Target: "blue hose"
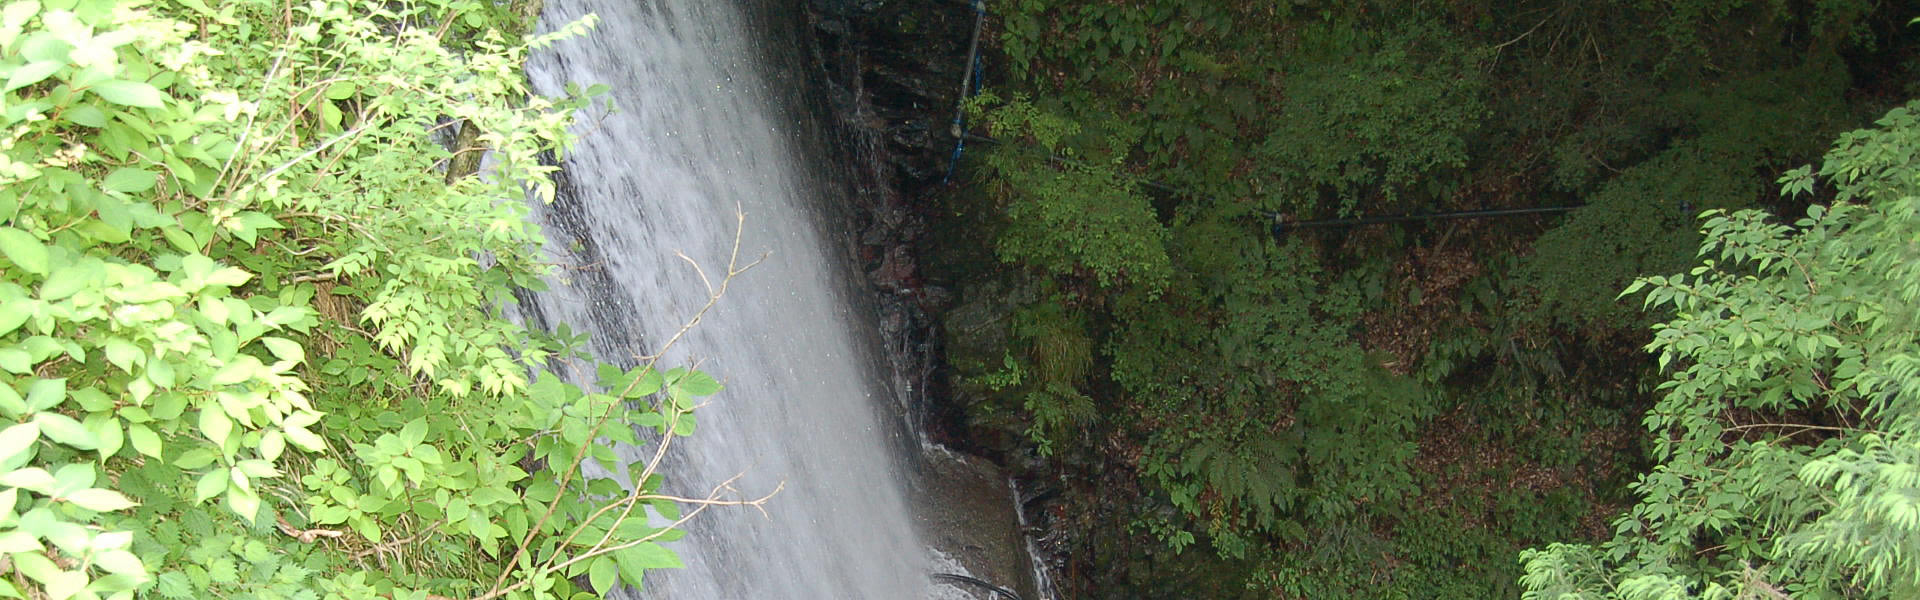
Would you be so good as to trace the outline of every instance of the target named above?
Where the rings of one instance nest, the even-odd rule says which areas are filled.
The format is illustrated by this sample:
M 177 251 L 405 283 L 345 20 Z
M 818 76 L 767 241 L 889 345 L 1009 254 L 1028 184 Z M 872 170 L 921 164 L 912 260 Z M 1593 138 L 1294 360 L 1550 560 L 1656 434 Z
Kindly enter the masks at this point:
M 964 152 L 965 142 L 965 114 L 964 107 L 966 100 L 976 94 L 980 87 L 982 76 L 982 63 L 979 51 L 979 40 L 986 12 L 984 0 L 972 0 L 971 4 L 975 13 L 975 23 L 969 50 L 969 74 L 963 78 L 963 84 L 950 130 L 956 141 L 946 173 L 942 180 L 943 185 L 950 183 Z

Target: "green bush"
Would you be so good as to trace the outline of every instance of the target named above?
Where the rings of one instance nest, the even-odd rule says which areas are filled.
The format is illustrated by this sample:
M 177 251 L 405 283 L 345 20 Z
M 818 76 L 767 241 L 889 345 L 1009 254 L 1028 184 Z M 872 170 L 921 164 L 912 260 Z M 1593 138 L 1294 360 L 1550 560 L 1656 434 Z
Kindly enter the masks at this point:
M 582 575 L 598 593 L 679 562 L 659 544 L 680 534 L 638 518 L 650 509 L 678 522 L 711 504 L 660 495 L 654 467 L 674 437 L 693 432 L 692 399 L 720 389 L 712 377 L 681 369 L 599 367 L 577 351 L 578 340 L 552 339 L 499 316 L 514 287 L 539 287 L 541 233 L 525 219 L 525 189 L 550 200 L 554 189 L 539 155 L 566 147 L 571 112 L 585 97 L 550 99 L 529 94 L 519 70 L 528 50 L 588 31 L 591 18 L 548 36 L 521 38 L 525 23 L 508 8 L 472 1 L 352 2 L 25 0 L 0 11 L 0 360 L 0 598 L 210 598 L 569 597 L 581 593 L 568 578 Z M 661 433 L 650 461 L 622 465 L 612 445 L 641 445 L 628 423 L 651 425 Z M 497 158 L 485 173 L 471 175 L 449 165 L 485 149 Z M 595 387 L 579 387 L 548 367 L 599 373 Z M 437 131 L 478 144 L 451 149 L 435 141 Z
M 1808 193 L 1821 180 L 1834 186 L 1835 199 L 1788 226 L 1760 211 L 1706 212 L 1700 264 L 1684 274 L 1641 278 L 1626 291 L 1643 294 L 1646 306 L 1674 311 L 1672 319 L 1654 326 L 1653 350 L 1672 375 L 1659 388 L 1665 394 L 1645 416 L 1658 464 L 1634 486 L 1640 502 L 1615 522 L 1615 538 L 1599 546 L 1558 544 L 1524 554 L 1526 598 L 1911 598 L 1920 592 L 1912 560 L 1920 548 L 1920 389 L 1920 210 L 1920 171 L 1911 159 L 1920 144 L 1919 103 L 1888 112 L 1875 129 L 1844 133 L 1819 169 L 1801 168 L 1781 179 L 1786 194 Z

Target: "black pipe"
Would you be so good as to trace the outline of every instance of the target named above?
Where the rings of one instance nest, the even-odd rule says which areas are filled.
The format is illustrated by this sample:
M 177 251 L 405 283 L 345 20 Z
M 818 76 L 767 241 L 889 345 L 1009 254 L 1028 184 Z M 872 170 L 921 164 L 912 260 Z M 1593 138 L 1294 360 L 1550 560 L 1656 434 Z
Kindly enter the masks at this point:
M 1269 213 L 1273 219 L 1276 236 L 1291 228 L 1305 228 L 1351 226 L 1425 220 L 1436 220 L 1482 218 L 1542 214 L 1565 213 L 1581 206 L 1566 206 L 1506 209 L 1494 209 L 1436 213 L 1314 220 L 1289 222 L 1281 220 L 1277 213 Z
M 1565 213 L 1581 206 L 1566 206 L 1505 209 L 1491 209 L 1437 213 L 1297 221 L 1290 222 L 1282 220 L 1278 213 L 1268 213 L 1268 217 L 1273 220 L 1272 233 L 1276 238 L 1283 237 L 1287 229 L 1369 225 L 1411 221 L 1480 218 Z M 1123 173 L 1142 186 L 1171 194 L 1193 196 L 1188 190 L 1165 183 Z M 1006 143 L 999 139 L 968 133 L 961 135 L 963 140 L 992 144 Z M 1048 152 L 1048 159 L 1056 163 L 1086 166 L 1084 162 Z
M 1007 600 L 1023 600 L 1020 596 L 1011 590 L 977 578 L 962 574 L 942 573 L 935 573 L 930 575 L 931 579 L 937 582 L 952 583 L 960 583 L 972 585 L 986 589 Z

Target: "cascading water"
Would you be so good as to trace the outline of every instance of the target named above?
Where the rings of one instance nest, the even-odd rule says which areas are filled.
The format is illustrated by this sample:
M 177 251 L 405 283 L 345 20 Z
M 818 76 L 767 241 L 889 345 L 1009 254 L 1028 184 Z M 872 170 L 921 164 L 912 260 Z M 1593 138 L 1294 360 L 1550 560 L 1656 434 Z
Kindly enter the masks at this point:
M 590 37 L 565 41 L 531 59 L 527 71 L 538 91 L 556 95 L 566 82 L 609 84 L 616 112 L 591 111 L 582 120 L 579 143 L 565 161 L 559 200 L 533 210 L 547 227 L 554 259 L 566 266 L 552 290 L 529 300 L 528 317 L 591 333 L 594 353 L 611 361 L 651 353 L 708 299 L 702 276 L 676 253 L 696 261 L 717 286 L 736 238 L 735 206 L 746 214 L 739 247 L 743 261 L 765 260 L 733 283 L 722 301 L 662 360 L 662 365 L 697 363 L 728 386 L 699 411 L 699 431 L 677 442 L 665 468 L 670 492 L 703 496 L 710 485 L 744 472 L 734 487 L 752 497 L 786 485 L 761 513 L 748 508 L 712 509 L 690 524 L 687 539 L 673 544 L 688 569 L 650 572 L 640 596 L 683 598 L 914 598 L 926 589 L 926 551 L 914 530 L 906 500 L 902 427 L 875 370 L 871 340 L 847 297 L 849 274 L 820 230 L 822 194 L 834 188 L 825 176 L 814 118 L 792 102 L 776 59 L 794 60 L 807 54 L 771 41 L 795 37 L 767 31 L 771 22 L 753 8 L 709 0 L 549 0 L 541 21 L 549 28 L 594 12 L 602 21 Z

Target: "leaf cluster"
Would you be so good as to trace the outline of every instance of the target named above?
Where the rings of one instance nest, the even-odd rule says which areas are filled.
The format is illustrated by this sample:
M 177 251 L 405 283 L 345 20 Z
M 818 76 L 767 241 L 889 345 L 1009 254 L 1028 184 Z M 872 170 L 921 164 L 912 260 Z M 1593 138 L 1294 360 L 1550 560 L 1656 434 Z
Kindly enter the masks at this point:
M 714 501 L 662 495 L 655 468 L 672 439 L 694 433 L 694 400 L 720 390 L 711 376 L 683 369 L 599 366 L 570 340 L 532 332 L 500 315 L 515 289 L 541 286 L 540 232 L 524 218 L 526 191 L 550 200 L 554 187 L 539 156 L 566 147 L 572 112 L 586 100 L 531 95 L 519 70 L 529 49 L 585 33 L 592 19 L 532 38 L 516 11 L 477 2 L 143 2 L 28 0 L 0 8 L 0 315 L 0 562 L 0 598 L 380 598 L 459 595 L 490 599 L 572 597 L 640 583 L 646 570 L 680 566 L 663 543 L 680 537 L 677 525 Z M 454 169 L 457 157 L 485 152 L 495 158 L 484 175 Z M 474 146 L 448 147 L 443 130 L 469 128 Z M 598 380 L 561 374 L 598 369 Z

